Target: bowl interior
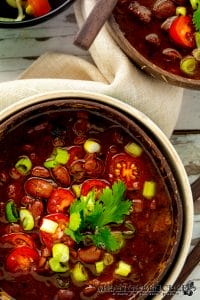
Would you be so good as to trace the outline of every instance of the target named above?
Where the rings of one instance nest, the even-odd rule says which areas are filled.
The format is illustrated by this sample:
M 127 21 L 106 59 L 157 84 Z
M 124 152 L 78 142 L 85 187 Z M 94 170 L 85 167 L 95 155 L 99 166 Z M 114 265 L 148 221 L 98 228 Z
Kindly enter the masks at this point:
M 200 80 L 197 80 L 180 76 L 181 75 L 176 75 L 169 72 L 152 63 L 152 62 L 147 59 L 134 47 L 131 44 L 125 36 L 124 32 L 120 29 L 119 25 L 116 21 L 114 15 L 112 15 L 109 20 L 108 25 L 108 29 L 110 33 L 119 46 L 138 67 L 143 71 L 144 71 L 150 75 L 155 78 L 174 85 L 181 87 L 189 88 L 194 89 L 200 89 Z
M 167 149 L 159 147 L 157 139 L 154 135 L 135 118 L 123 112 L 108 105 L 103 104 L 97 101 L 90 101 L 80 98 L 76 99 L 72 98 L 58 99 L 43 102 L 29 106 L 15 113 L 1 122 L 0 127 L 0 139 L 5 138 L 7 133 L 20 124 L 23 124 L 27 120 L 33 119 L 43 115 L 47 116 L 52 113 L 66 111 L 82 110 L 91 111 L 103 120 L 111 120 L 118 124 L 129 134 L 138 140 L 139 143 L 142 144 L 152 159 L 159 170 L 162 177 L 166 185 L 170 195 L 173 218 L 173 226 L 171 240 L 166 250 L 162 263 L 162 267 L 158 269 L 152 278 L 151 282 L 147 284 L 151 286 L 162 282 L 167 274 L 169 272 L 176 257 L 182 234 L 183 217 L 182 196 L 182 192 L 176 181 L 176 171 L 168 159 Z
M 72 4 L 74 0 L 56 0 L 58 1 L 49 0 L 49 2 L 52 8 L 50 12 L 42 16 L 38 17 L 34 17 L 26 15 L 25 19 L 21 21 L 16 22 L 4 21 L 0 21 L 0 27 L 11 28 L 15 28 L 31 26 L 35 25 L 49 19 L 65 9 L 70 5 Z M 16 18 L 17 10 L 7 5 L 6 0 L 5 2 L 4 0 L 0 2 L 0 17 L 11 18 Z

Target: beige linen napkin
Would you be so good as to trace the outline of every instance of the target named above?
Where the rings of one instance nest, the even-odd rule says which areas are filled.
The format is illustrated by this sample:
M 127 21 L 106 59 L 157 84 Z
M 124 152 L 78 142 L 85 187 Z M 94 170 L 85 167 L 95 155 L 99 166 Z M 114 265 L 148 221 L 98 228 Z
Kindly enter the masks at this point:
M 105 25 L 89 50 L 94 62 L 93 65 L 77 57 L 60 53 L 46 53 L 33 63 L 21 76 L 19 80 L 0 84 L 1 98 L 0 105 L 0 109 L 4 108 L 8 105 L 26 97 L 43 92 L 61 90 L 76 90 L 89 91 L 106 94 L 117 98 L 128 103 L 146 114 L 165 132 L 167 136 L 170 136 L 176 124 L 182 101 L 183 89 L 169 85 L 163 82 L 156 80 L 145 74 L 134 66 L 116 44 L 108 33 Z M 78 24 L 81 26 L 87 16 L 97 0 L 78 0 L 75 4 L 74 8 Z

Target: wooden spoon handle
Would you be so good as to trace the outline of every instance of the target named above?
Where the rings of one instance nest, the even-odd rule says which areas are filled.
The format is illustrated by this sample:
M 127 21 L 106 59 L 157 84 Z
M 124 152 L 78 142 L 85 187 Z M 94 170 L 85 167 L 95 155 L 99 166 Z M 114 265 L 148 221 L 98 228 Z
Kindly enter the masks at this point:
M 176 281 L 173 287 L 172 293 L 170 291 L 170 294 L 163 297 L 163 300 L 169 300 L 173 297 L 172 294 L 175 293 L 178 289 L 184 282 L 196 266 L 200 261 L 200 240 L 190 253 L 187 258 L 183 268 Z M 200 176 L 191 186 L 193 197 L 193 201 L 195 202 L 200 196 Z
M 88 50 L 95 38 L 106 21 L 108 19 L 117 3 L 118 0 L 98 0 L 95 6 L 91 12 L 80 30 L 76 36 L 74 40 L 74 44 L 79 47 L 85 50 Z

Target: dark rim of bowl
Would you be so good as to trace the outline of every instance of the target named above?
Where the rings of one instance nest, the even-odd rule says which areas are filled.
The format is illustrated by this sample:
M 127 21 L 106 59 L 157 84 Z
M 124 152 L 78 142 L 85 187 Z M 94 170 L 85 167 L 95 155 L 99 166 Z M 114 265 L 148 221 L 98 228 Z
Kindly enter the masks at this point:
M 137 138 L 143 145 L 152 158 L 159 169 L 166 185 L 171 198 L 172 212 L 174 221 L 173 223 L 172 236 L 174 243 L 169 245 L 165 253 L 164 264 L 164 269 L 157 273 L 150 284 L 150 288 L 154 287 L 156 293 L 156 287 L 160 285 L 169 273 L 178 254 L 178 252 L 183 233 L 182 229 L 183 229 L 184 220 L 183 215 L 182 192 L 179 186 L 177 175 L 173 165 L 170 161 L 166 149 L 160 149 L 158 145 L 158 141 L 155 134 L 146 126 L 139 121 L 135 115 L 135 117 L 125 112 L 119 108 L 116 108 L 108 104 L 103 104 L 99 101 L 94 99 L 92 102 L 86 98 L 76 97 L 70 96 L 72 97 L 56 97 L 53 99 L 46 99 L 36 103 L 27 106 L 12 114 L 0 122 L 0 127 L 3 127 L 0 131 L 0 138 L 5 135 L 7 130 L 11 130 L 20 123 L 24 123 L 26 119 L 42 114 L 47 113 L 47 108 L 49 108 L 48 113 L 55 111 L 59 111 L 63 109 L 87 109 L 97 113 L 102 114 L 104 118 L 115 120 L 122 125 L 122 127 L 132 135 L 136 132 Z M 139 293 L 136 299 L 143 299 Z M 145 290 L 148 292 L 148 282 Z
M 15 28 L 26 27 L 36 25 L 49 19 L 54 16 L 63 11 L 75 1 L 76 0 L 65 0 L 63 4 L 59 5 L 58 7 L 53 9 L 48 13 L 42 16 L 20 21 L 15 22 L 5 21 L 0 21 L 0 28 Z
M 131 44 L 126 38 L 124 34 L 121 30 L 113 15 L 109 18 L 109 20 L 107 26 L 109 32 L 118 45 L 132 61 L 136 63 L 142 71 L 144 71 L 153 77 L 157 79 L 159 79 L 167 83 L 170 83 L 177 86 L 182 87 L 193 89 L 200 89 L 200 80 L 185 77 L 178 75 L 176 75 L 165 70 L 154 64 L 138 52 L 136 48 L 134 48 Z

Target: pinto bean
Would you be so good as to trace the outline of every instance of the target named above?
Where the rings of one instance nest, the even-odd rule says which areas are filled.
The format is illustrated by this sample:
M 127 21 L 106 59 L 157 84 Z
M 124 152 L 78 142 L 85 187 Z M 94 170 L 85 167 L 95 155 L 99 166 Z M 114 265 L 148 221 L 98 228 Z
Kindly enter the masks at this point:
M 95 246 L 91 246 L 86 248 L 80 249 L 78 251 L 78 255 L 80 259 L 81 260 L 86 263 L 94 263 L 100 260 L 101 257 L 103 252 L 102 250 L 95 247 Z
M 55 185 L 53 182 L 44 179 L 33 177 L 32 177 L 25 182 L 25 186 L 24 187 L 26 192 L 32 196 L 34 197 L 45 198 L 49 198 L 52 192 Z
M 52 173 L 56 180 L 57 181 L 61 184 L 66 185 L 64 186 L 68 186 L 70 185 L 70 181 L 71 181 L 69 173 L 66 167 L 60 165 L 52 169 Z
M 50 176 L 49 170 L 44 167 L 40 166 L 35 166 L 31 171 L 31 175 L 35 177 L 49 178 Z
M 153 11 L 155 16 L 159 19 L 164 19 L 169 17 L 175 15 L 176 9 L 176 7 L 172 0 L 156 0 L 153 6 Z
M 151 10 L 144 6 L 140 5 L 137 1 L 132 1 L 134 2 L 131 2 L 128 8 L 131 13 L 141 21 L 144 23 L 149 23 L 151 21 L 151 17 L 152 15 Z
M 72 178 L 76 181 L 79 181 L 83 179 L 85 175 L 86 171 L 85 173 L 84 165 L 85 161 L 81 159 L 80 159 L 78 160 L 77 160 L 73 162 L 72 163 L 70 167 L 70 174 L 74 177 Z
M 145 39 L 148 43 L 149 44 L 154 47 L 159 47 L 160 45 L 160 40 L 157 34 L 153 33 L 149 33 L 151 34 L 146 35 Z

